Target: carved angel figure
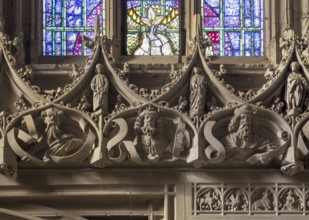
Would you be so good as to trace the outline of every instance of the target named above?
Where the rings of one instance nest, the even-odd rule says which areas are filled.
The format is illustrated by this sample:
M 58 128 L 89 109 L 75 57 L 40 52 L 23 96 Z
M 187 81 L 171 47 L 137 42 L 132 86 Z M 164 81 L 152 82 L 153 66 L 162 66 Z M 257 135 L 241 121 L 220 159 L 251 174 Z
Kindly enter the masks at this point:
M 108 79 L 105 74 L 103 65 L 101 64 L 97 64 L 96 67 L 95 72 L 96 74 L 92 80 L 90 85 L 91 89 L 93 92 L 93 111 L 96 111 L 100 109 L 100 108 L 106 111 L 108 111 L 108 94 L 109 84 Z
M 301 113 L 302 109 L 303 102 L 304 102 L 307 90 L 308 85 L 307 80 L 303 77 L 299 71 L 299 64 L 296 62 L 292 62 L 290 65 L 291 71 L 287 79 L 286 92 L 287 113 L 287 115 L 292 115 Z
M 46 151 L 43 160 L 48 160 L 48 156 L 50 155 L 61 156 L 66 156 L 70 155 L 74 153 L 81 147 L 83 143 L 82 140 L 73 137 L 73 135 L 69 134 L 65 134 L 60 128 L 60 127 L 62 120 L 63 112 L 54 108 L 50 108 L 42 112 L 41 115 L 43 118 L 46 125 L 46 130 L 45 128 L 46 136 L 46 140 L 49 148 Z
M 159 116 L 159 112 L 155 110 L 152 106 L 149 106 L 141 112 L 137 118 L 134 125 L 134 131 L 136 136 L 134 141 L 134 145 L 141 147 L 142 152 L 148 160 L 154 161 L 158 161 L 162 153 L 162 150 L 160 145 L 161 139 L 160 135 L 162 131 L 162 124 L 161 120 Z
M 228 128 L 229 134 L 225 136 L 222 140 L 223 145 L 225 146 L 226 152 L 226 161 L 246 161 L 254 164 L 258 163 L 267 164 L 271 162 L 275 157 L 279 156 L 282 152 L 276 151 L 279 150 L 278 146 L 261 136 L 257 134 L 255 130 L 254 117 L 255 111 L 248 105 L 244 105 L 240 107 L 235 109 L 234 115 L 230 121 Z
M 206 99 L 206 80 L 202 73 L 201 69 L 197 67 L 193 67 L 193 74 L 190 81 L 190 109 L 189 113 L 190 117 L 200 116 L 203 113 Z

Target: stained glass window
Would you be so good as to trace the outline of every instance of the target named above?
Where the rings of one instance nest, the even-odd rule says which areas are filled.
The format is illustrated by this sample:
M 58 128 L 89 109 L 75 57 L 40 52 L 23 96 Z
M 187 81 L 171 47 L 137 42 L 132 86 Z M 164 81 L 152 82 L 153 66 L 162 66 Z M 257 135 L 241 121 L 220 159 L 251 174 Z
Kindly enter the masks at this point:
M 263 56 L 263 0 L 202 0 L 202 18 L 204 34 L 206 38 L 212 38 L 212 47 L 207 49 L 207 55 L 220 56 Z
M 179 32 L 180 28 L 179 9 L 179 0 L 128 0 L 126 3 L 126 54 L 129 55 L 179 55 Z
M 94 30 L 95 18 L 98 14 L 100 22 L 100 26 L 105 30 L 105 0 L 43 0 L 43 55 L 47 56 L 88 55 L 92 52 L 84 46 L 83 34 L 84 35 L 91 38 L 94 36 Z

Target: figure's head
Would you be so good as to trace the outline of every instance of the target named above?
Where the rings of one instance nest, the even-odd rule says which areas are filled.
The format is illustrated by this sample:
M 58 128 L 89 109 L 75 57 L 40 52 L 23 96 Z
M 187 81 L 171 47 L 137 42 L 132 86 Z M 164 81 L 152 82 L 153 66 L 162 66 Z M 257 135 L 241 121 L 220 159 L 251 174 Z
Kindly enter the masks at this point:
M 296 71 L 299 69 L 299 65 L 298 62 L 295 61 L 291 63 L 290 66 L 290 67 L 292 71 Z
M 50 108 L 46 110 L 41 112 L 41 115 L 44 119 L 45 124 L 48 126 L 52 124 L 59 126 L 61 124 L 61 120 L 63 113 L 63 112 L 54 108 Z
M 193 70 L 194 73 L 197 74 L 201 74 L 201 69 L 197 67 L 194 67 Z
M 228 127 L 229 132 L 234 133 L 238 136 L 237 137 L 243 140 L 247 140 L 253 135 L 254 127 L 253 114 L 254 116 L 255 111 L 256 110 L 252 109 L 250 105 L 244 105 L 240 107 L 235 109 L 234 114 L 234 115 L 231 120 Z
M 104 66 L 103 65 L 99 63 L 99 64 L 96 65 L 95 72 L 98 74 L 104 74 Z

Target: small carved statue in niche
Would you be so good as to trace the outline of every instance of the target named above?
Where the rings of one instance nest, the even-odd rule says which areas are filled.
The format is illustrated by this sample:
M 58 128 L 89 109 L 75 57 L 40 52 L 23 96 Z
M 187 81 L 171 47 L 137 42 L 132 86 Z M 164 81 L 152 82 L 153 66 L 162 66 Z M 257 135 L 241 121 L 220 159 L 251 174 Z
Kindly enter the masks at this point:
M 295 35 L 293 28 L 292 30 L 289 26 L 284 30 L 282 31 L 281 36 L 279 39 L 279 45 L 281 49 L 282 47 L 282 57 L 286 57 L 289 53 L 289 51 L 291 44 L 294 39 L 294 35 Z
M 285 204 L 283 205 L 282 210 L 286 210 L 291 211 L 295 210 L 294 205 L 295 200 L 293 191 L 290 189 L 287 194 L 286 197 Z
M 43 118 L 46 125 L 46 130 L 45 128 L 46 135 L 46 139 L 48 146 L 49 147 L 45 153 L 43 160 L 48 160 L 49 155 L 60 156 L 67 156 L 72 154 L 76 152 L 81 147 L 83 143 L 82 140 L 73 137 L 73 135 L 63 133 L 61 129 L 60 130 L 60 126 L 62 122 L 63 112 L 54 108 L 50 108 L 42 112 L 41 115 Z
M 95 70 L 96 74 L 92 80 L 90 85 L 91 89 L 93 92 L 93 111 L 98 111 L 96 110 L 103 109 L 104 111 L 108 111 L 108 94 L 109 84 L 108 79 L 105 74 L 104 67 L 102 64 L 97 64 Z
M 149 160 L 154 162 L 158 161 L 162 153 L 161 141 L 162 139 L 161 135 L 162 131 L 162 122 L 159 116 L 159 111 L 155 109 L 150 105 L 140 113 L 135 122 L 134 126 L 135 138 L 133 142 L 135 146 L 140 146 L 142 152 L 146 157 Z
M 286 93 L 287 113 L 289 115 L 293 115 L 298 114 L 302 112 L 302 106 L 305 99 L 308 84 L 307 81 L 302 75 L 299 71 L 299 64 L 296 62 L 292 62 L 290 65 L 291 71 L 292 71 L 287 78 Z
M 271 194 L 267 188 L 263 193 L 262 191 L 262 196 L 261 198 L 257 200 L 252 203 L 252 210 L 271 210 L 273 205 L 274 205 L 274 201 L 273 203 L 272 200 L 268 197 L 271 197 Z
M 214 210 L 220 210 L 222 206 L 221 196 L 218 190 L 208 190 L 208 192 L 202 196 L 198 197 L 197 200 L 198 204 L 200 208 L 200 210 L 209 210 L 213 211 Z
M 205 77 L 202 73 L 201 69 L 197 67 L 193 67 L 193 74 L 190 81 L 190 108 L 189 113 L 190 117 L 194 118 L 194 117 L 202 115 L 204 111 L 204 109 L 206 98 L 206 81 Z
M 305 14 L 304 15 L 301 20 L 302 26 L 302 35 L 306 42 L 307 41 L 308 43 L 309 37 L 309 12 L 308 12 Z
M 88 98 L 84 95 L 80 98 L 77 108 L 78 109 L 82 111 L 89 111 L 89 110 L 91 106 L 87 99 Z
M 257 134 L 255 130 L 254 115 L 256 110 L 252 108 L 248 105 L 244 105 L 240 107 L 235 109 L 234 114 L 228 126 L 229 134 L 222 139 L 222 142 L 225 147 L 226 151 L 226 161 L 246 161 L 252 163 L 258 163 L 267 164 L 271 162 L 278 155 L 274 153 L 277 146 L 266 139 Z

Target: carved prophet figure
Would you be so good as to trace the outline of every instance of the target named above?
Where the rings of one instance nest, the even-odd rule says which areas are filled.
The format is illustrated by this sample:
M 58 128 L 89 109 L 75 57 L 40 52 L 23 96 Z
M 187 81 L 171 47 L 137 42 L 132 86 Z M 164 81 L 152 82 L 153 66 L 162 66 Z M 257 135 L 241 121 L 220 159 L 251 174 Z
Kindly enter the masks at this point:
M 254 164 L 257 163 L 267 164 L 271 162 L 275 157 L 279 156 L 283 152 L 277 152 L 277 148 L 279 149 L 275 144 L 257 134 L 254 128 L 254 110 L 248 105 L 244 105 L 240 107 L 235 109 L 234 114 L 228 126 L 229 134 L 223 138 L 222 142 L 226 149 L 226 161 L 246 161 Z
M 190 117 L 200 116 L 203 113 L 206 99 L 206 80 L 204 76 L 203 77 L 202 72 L 200 68 L 194 67 L 193 70 L 193 74 L 190 81 L 190 109 L 189 113 Z
M 301 113 L 302 109 L 302 106 L 305 99 L 308 84 L 306 80 L 301 74 L 299 71 L 299 64 L 296 62 L 292 62 L 290 65 L 291 71 L 292 71 L 289 75 L 287 79 L 286 91 L 287 115 L 292 115 Z
M 158 113 L 152 106 L 148 106 L 147 108 L 140 113 L 135 122 L 134 127 L 135 134 L 136 136 L 134 142 L 134 146 L 140 146 L 143 154 L 145 155 L 148 160 L 153 161 L 158 161 L 161 155 L 162 151 L 160 144 L 161 140 L 160 134 L 162 131 L 162 123 Z
M 46 124 L 46 130 L 45 128 L 47 144 L 49 148 L 48 149 L 45 153 L 44 160 L 48 160 L 48 156 L 50 155 L 59 156 L 66 156 L 70 155 L 74 153 L 81 147 L 83 143 L 82 140 L 73 137 L 73 135 L 69 134 L 65 134 L 60 128 L 60 127 L 62 120 L 63 112 L 59 110 L 53 108 L 49 108 L 41 113 L 41 115 L 44 119 L 44 123 Z
M 108 93 L 109 85 L 108 80 L 105 74 L 103 65 L 101 64 L 97 64 L 96 67 L 96 71 L 95 69 L 96 74 L 92 80 L 90 87 L 93 92 L 93 111 L 98 111 L 96 110 L 102 109 L 106 111 L 108 111 Z

